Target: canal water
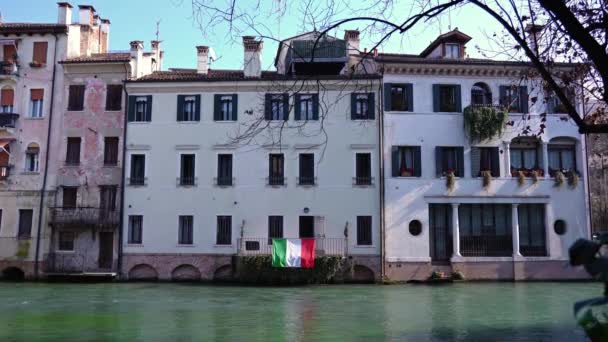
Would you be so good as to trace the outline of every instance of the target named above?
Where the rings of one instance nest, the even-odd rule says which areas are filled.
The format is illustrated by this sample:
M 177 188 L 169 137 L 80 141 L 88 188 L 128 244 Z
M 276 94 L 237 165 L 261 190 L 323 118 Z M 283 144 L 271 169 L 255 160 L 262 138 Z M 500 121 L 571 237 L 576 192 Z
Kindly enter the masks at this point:
M 80 284 L 0 283 L 0 341 L 283 341 L 585 341 L 584 334 L 576 326 L 572 312 L 572 305 L 575 301 L 602 294 L 602 285 L 595 283 L 467 283 L 439 286 L 405 285 L 318 286 L 273 288 L 152 283 Z

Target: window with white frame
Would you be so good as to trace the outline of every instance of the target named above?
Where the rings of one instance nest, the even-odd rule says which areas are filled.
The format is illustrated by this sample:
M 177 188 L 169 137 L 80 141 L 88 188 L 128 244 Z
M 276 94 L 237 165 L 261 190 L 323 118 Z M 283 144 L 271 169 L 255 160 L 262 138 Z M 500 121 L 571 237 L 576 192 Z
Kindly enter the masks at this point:
M 44 93 L 43 89 L 31 89 L 30 112 L 30 117 L 33 118 L 41 118 L 43 115 L 43 97 Z
M 220 106 L 221 120 L 223 121 L 227 121 L 232 120 L 233 102 L 233 96 L 231 95 L 225 95 L 220 97 Z
M 135 120 L 133 121 L 140 122 L 146 121 L 146 115 L 148 103 L 148 99 L 147 96 L 138 96 L 137 98 L 136 96 L 135 113 Z
M 181 121 L 196 121 L 195 115 L 196 107 L 196 97 L 194 96 L 187 96 L 184 98 L 183 109 L 183 120 Z
M 314 104 L 313 95 L 309 95 L 304 94 L 300 95 L 299 100 L 300 116 L 302 120 L 314 120 Z
M 39 170 L 39 148 L 37 144 L 31 144 L 27 147 L 25 157 L 25 166 L 24 170 L 27 172 L 38 172 Z

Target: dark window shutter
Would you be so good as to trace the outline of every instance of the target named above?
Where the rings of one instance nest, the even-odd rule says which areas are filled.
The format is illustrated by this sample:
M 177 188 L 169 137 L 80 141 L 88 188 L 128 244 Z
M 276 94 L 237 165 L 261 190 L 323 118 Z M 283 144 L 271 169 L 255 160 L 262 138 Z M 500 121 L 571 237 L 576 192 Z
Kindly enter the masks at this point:
M 375 93 L 368 93 L 368 116 L 367 118 L 371 120 L 375 119 Z
M 285 122 L 286 121 L 289 120 L 289 114 L 290 110 L 289 105 L 289 94 L 287 93 L 283 93 L 283 107 L 284 113 L 283 113 Z
M 501 86 L 503 85 L 499 86 L 499 104 L 505 107 L 506 107 L 509 105 L 507 97 L 507 91 L 509 87 L 507 86 Z
M 300 94 L 294 94 L 294 119 L 297 120 L 301 120 L 300 105 Z
M 265 120 L 271 120 L 272 118 L 271 101 L 272 95 L 270 94 L 265 94 L 264 109 L 264 113 Z
M 136 97 L 134 96 L 129 96 L 128 101 L 128 121 L 131 122 L 135 121 L 135 111 Z
M 457 173 L 459 174 L 455 175 L 459 177 L 464 177 L 464 148 L 462 147 L 458 147 L 456 148 L 457 152 Z
M 355 93 L 351 93 L 351 120 L 355 120 L 356 118 L 356 102 L 357 94 Z
M 391 96 L 391 92 L 392 84 L 390 83 L 385 83 L 384 86 L 384 110 L 386 111 L 390 111 L 391 109 L 391 101 L 392 103 Z
M 411 84 L 407 84 L 405 85 L 407 100 L 407 111 L 413 112 L 413 104 L 414 100 L 413 95 L 413 85 Z
M 152 96 L 148 94 L 147 99 L 146 113 L 146 117 L 145 121 L 150 122 L 151 122 L 152 106 Z
M 497 147 L 493 147 L 491 153 L 491 173 L 493 177 L 500 177 L 499 156 L 499 148 Z
M 185 95 L 178 95 L 177 98 L 177 121 L 183 121 L 184 119 L 184 114 L 183 116 L 184 108 Z
M 528 113 L 528 95 L 527 86 L 520 86 L 519 89 L 520 109 L 522 113 Z
M 414 176 L 417 177 L 421 177 L 421 148 L 420 146 L 417 146 L 413 147 L 414 151 Z
M 399 147 L 397 146 L 392 146 L 391 151 L 392 174 L 392 177 L 398 177 L 399 175 Z
M 200 113 L 201 99 L 201 95 L 196 95 L 195 98 L 195 121 L 200 121 Z
M 313 103 L 313 120 L 318 120 L 319 118 L 319 99 L 318 94 L 314 94 L 312 95 Z
M 232 97 L 232 119 L 233 121 L 237 121 L 238 119 L 238 96 L 237 94 L 233 94 Z
M 456 110 L 457 112 L 461 112 L 462 111 L 462 107 L 461 86 L 459 85 L 455 85 L 454 88 L 455 88 L 456 106 Z
M 433 111 L 435 112 L 439 112 L 440 110 L 440 86 L 437 84 L 433 84 Z
M 480 149 L 477 147 L 471 147 L 471 177 L 478 177 L 480 174 L 480 162 L 481 158 L 480 153 Z
M 214 120 L 216 121 L 220 121 L 221 119 L 221 95 L 217 94 L 215 95 L 214 96 Z
M 268 167 L 268 171 L 269 181 L 271 181 L 270 178 L 273 177 L 273 156 L 274 155 L 270 154 L 268 159 L 269 161 Z
M 436 175 L 437 177 L 441 177 L 443 172 L 443 158 L 442 156 L 443 148 L 439 146 L 436 146 L 435 149 L 436 169 Z

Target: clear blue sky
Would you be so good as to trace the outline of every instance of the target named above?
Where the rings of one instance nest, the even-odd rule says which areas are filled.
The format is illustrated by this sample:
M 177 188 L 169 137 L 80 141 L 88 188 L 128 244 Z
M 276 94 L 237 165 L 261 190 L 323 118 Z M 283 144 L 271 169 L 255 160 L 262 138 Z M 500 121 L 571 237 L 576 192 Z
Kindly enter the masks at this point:
M 160 35 L 165 53 L 164 68 L 173 67 L 196 67 L 196 45 L 208 45 L 213 47 L 220 59 L 213 64 L 211 68 L 241 69 L 243 61 L 241 41 L 234 41 L 228 34 L 228 27 L 224 24 L 218 25 L 213 32 L 205 36 L 193 19 L 191 0 L 90 0 L 88 1 L 69 1 L 74 7 L 73 20 L 77 21 L 77 5 L 89 4 L 94 6 L 100 16 L 111 20 L 110 50 L 128 50 L 130 40 L 144 40 L 146 50 L 150 49 L 149 41 L 155 39 L 156 21 L 160 19 Z M 472 56 L 479 56 L 474 46 L 479 45 L 486 48 L 487 44 L 484 34 L 490 34 L 496 30 L 496 24 L 474 9 L 462 9 L 443 17 L 439 23 L 423 24 L 407 36 L 395 37 L 382 46 L 381 51 L 390 52 L 418 53 L 440 33 L 445 32 L 450 28 L 457 27 L 474 38 L 468 45 L 468 53 Z M 56 0 L 0 0 L 0 9 L 4 22 L 55 22 L 57 18 Z M 282 39 L 303 32 L 304 27 L 311 29 L 310 25 L 302 24 L 301 11 L 297 7 L 280 17 L 256 18 L 266 26 L 258 26 L 260 30 Z M 277 42 L 265 40 L 263 59 L 266 70 L 271 68 L 277 46 Z M 370 40 L 363 36 L 361 47 L 371 46 Z M 363 23 L 355 23 L 343 28 L 362 28 Z M 404 5 L 404 9 L 394 11 L 398 13 L 407 13 L 408 7 Z M 273 2 L 262 0 L 264 6 L 272 6 Z M 340 28 L 335 34 L 341 38 L 344 30 Z M 224 4 L 226 0 L 218 0 L 219 5 Z M 242 34 L 256 34 L 250 30 Z M 267 11 L 266 7 L 260 11 Z

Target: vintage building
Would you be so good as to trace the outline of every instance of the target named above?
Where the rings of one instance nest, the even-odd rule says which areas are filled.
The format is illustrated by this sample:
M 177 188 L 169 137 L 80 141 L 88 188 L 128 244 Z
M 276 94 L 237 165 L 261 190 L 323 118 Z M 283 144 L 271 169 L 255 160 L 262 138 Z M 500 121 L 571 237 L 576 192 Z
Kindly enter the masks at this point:
M 385 275 L 392 280 L 426 279 L 434 269 L 446 272 L 459 271 L 468 279 L 559 279 L 585 276 L 567 265 L 569 247 L 576 239 L 590 236 L 584 139 L 562 110 L 559 102 L 543 91 L 539 83 L 524 77 L 530 67 L 527 63 L 497 61 L 467 58 L 464 46 L 471 38 L 456 29 L 439 37 L 419 55 L 379 54 L 376 60 L 383 70 L 385 191 Z M 508 124 L 502 132 L 488 140 L 475 141 L 465 128 L 467 112 L 484 108 L 496 113 L 505 107 L 509 108 Z M 574 66 L 563 64 L 555 66 L 566 72 Z M 541 125 L 545 126 L 543 133 L 536 137 Z M 526 126 L 531 129 L 526 137 Z
M 158 72 L 127 82 L 129 98 L 128 113 L 125 191 L 123 276 L 129 279 L 155 278 L 162 279 L 211 279 L 230 275 L 233 256 L 270 254 L 272 237 L 299 238 L 315 238 L 317 255 L 341 255 L 354 259 L 356 277 L 376 279 L 380 276 L 380 253 L 378 109 L 380 84 L 379 75 L 351 74 L 346 67 L 351 54 L 358 53 L 358 32 L 347 31 L 345 39 L 327 38 L 319 40 L 320 52 L 310 61 L 317 33 L 313 32 L 288 39 L 280 44 L 275 62 L 278 72 L 261 71 L 263 42 L 251 37 L 243 37 L 245 67 L 241 70 L 217 70 L 210 67 L 207 46 L 197 46 L 198 69 L 174 69 Z
M 0 23 L 2 58 L 0 81 L 2 107 L 2 149 L 0 153 L 1 182 L 0 269 L 6 276 L 43 276 L 50 273 L 116 270 L 118 253 L 119 210 L 124 117 L 123 80 L 149 74 L 155 68 L 160 69 L 161 55 L 158 42 L 153 42 L 153 52 L 144 54 L 142 42 L 133 42 L 131 52 L 108 52 L 110 21 L 99 17 L 92 6 L 78 5 L 78 21 L 72 24 L 72 5 L 61 1 L 58 5 L 58 19 L 56 24 Z M 44 188 L 44 202 L 40 198 Z

